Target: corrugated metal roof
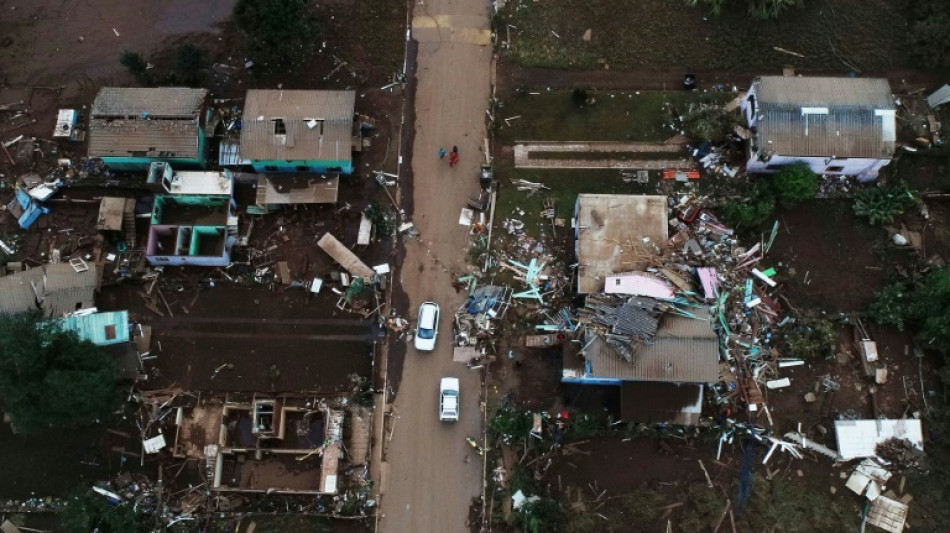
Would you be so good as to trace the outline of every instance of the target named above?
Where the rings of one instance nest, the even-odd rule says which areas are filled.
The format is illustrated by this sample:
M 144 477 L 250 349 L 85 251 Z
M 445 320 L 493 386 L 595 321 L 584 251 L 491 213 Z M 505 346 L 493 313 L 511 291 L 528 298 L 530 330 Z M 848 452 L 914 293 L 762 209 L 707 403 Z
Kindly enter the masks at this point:
M 123 88 L 105 87 L 100 90 L 92 106 L 91 113 L 92 118 L 119 117 L 142 117 L 144 112 L 153 118 L 193 118 L 198 116 L 208 91 L 204 89 L 197 89 L 174 87 L 150 88 Z
M 96 283 L 96 265 L 89 263 L 87 271 L 78 273 L 67 263 L 57 263 L 35 268 L 0 278 L 0 313 L 14 314 L 36 309 L 36 295 L 33 289 L 33 283 L 43 299 L 42 308 L 45 315 L 57 317 L 82 308 L 92 307 L 94 303 L 94 291 Z
M 756 138 L 758 151 L 790 156 L 835 157 L 863 157 L 874 158 L 891 157 L 895 148 L 894 129 L 895 125 L 893 97 L 887 79 L 857 78 L 765 76 L 754 81 L 756 101 L 757 129 Z
M 95 313 L 79 316 L 70 316 L 62 319 L 63 328 L 75 332 L 82 338 L 100 346 L 121 343 L 129 341 L 129 319 L 127 311 L 116 311 Z
M 710 326 L 705 312 L 698 312 L 699 319 L 692 319 L 670 314 L 664 315 L 659 330 L 651 342 L 640 347 L 635 353 L 633 363 L 628 363 L 598 335 L 592 339 L 593 333 L 589 334 L 584 355 L 590 365 L 590 377 L 626 380 L 689 383 L 704 383 L 715 382 L 718 378 L 719 341 L 717 336 Z
M 329 161 L 350 162 L 352 157 L 352 143 L 355 91 L 311 91 L 249 90 L 246 96 L 240 146 L 241 158 L 259 161 L 278 160 L 301 161 Z M 276 119 L 283 120 L 284 134 L 276 134 Z
M 88 156 L 93 157 L 167 157 L 194 158 L 198 156 L 199 128 L 195 119 L 183 120 L 119 120 L 91 119 L 89 126 L 89 139 Z
M 603 289 L 606 276 L 641 269 L 637 259 L 637 248 L 644 246 L 642 239 L 647 236 L 652 243 L 661 244 L 668 240 L 668 222 L 667 201 L 665 196 L 593 194 L 579 194 L 577 202 L 577 228 L 578 292 L 583 294 L 599 292 Z

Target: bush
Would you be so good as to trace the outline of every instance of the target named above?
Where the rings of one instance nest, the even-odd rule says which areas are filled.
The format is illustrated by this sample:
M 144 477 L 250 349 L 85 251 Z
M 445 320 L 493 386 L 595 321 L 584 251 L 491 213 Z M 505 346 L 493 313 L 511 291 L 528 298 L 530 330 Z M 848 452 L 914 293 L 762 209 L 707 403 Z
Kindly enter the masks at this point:
M 804 0 L 747 0 L 747 11 L 751 17 L 762 20 L 778 18 L 781 13 L 788 8 L 794 6 L 802 7 Z M 724 7 L 729 3 L 727 0 L 686 0 L 687 5 L 693 7 L 699 4 L 707 6 L 715 15 L 719 15 Z
M 769 178 L 769 190 L 779 205 L 785 208 L 790 208 L 805 200 L 814 198 L 818 190 L 818 177 L 805 162 L 797 162 L 786 166 L 776 174 Z
M 905 318 L 908 312 L 907 305 L 907 290 L 903 284 L 897 283 L 880 290 L 876 295 L 869 309 L 870 317 L 877 323 L 883 325 L 892 325 L 903 331 L 905 324 Z
M 721 214 L 726 222 L 736 228 L 754 228 L 759 226 L 764 223 L 773 216 L 775 208 L 774 201 L 764 198 L 759 195 L 755 195 L 755 197 L 741 201 L 731 202 L 722 207 Z
M 788 324 L 780 329 L 777 338 L 777 345 L 783 357 L 790 357 L 806 359 L 819 359 L 834 355 L 834 332 L 832 323 L 826 319 L 815 316 L 803 316 L 798 318 L 796 322 Z
M 700 105 L 689 110 L 682 120 L 683 129 L 690 138 L 703 141 L 707 141 L 716 144 L 722 144 L 728 140 L 734 129 L 735 124 L 734 115 L 726 111 L 720 106 L 714 106 Z
M 69 533 L 87 533 L 91 532 L 108 533 L 144 533 L 149 530 L 145 523 L 142 513 L 136 511 L 131 504 L 125 503 L 114 505 L 110 503 L 103 497 L 89 490 L 80 490 L 68 498 L 61 514 L 61 523 L 63 530 Z
M 908 209 L 916 205 L 917 200 L 913 193 L 905 184 L 892 187 L 878 187 L 862 190 L 856 196 L 853 208 L 856 215 L 868 218 L 871 225 L 879 225 L 891 223 L 895 216 L 902 214 Z
M 125 67 L 132 76 L 142 85 L 148 85 L 149 79 L 147 69 L 148 65 L 141 54 L 126 50 L 121 53 L 119 59 L 120 64 Z
M 175 56 L 175 77 L 182 83 L 189 85 L 198 85 L 202 83 L 203 79 L 203 70 L 207 65 L 207 57 L 206 53 L 203 49 L 192 44 L 184 44 L 177 48 Z
M 562 512 L 557 502 L 549 498 L 542 498 L 533 502 L 527 502 L 515 513 L 515 522 L 527 533 L 554 533 L 561 529 Z

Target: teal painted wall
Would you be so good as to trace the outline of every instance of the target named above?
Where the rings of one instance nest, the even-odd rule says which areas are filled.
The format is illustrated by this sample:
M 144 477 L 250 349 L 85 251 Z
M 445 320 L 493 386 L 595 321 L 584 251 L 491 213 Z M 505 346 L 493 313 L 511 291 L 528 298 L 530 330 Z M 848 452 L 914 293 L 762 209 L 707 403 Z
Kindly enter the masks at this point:
M 322 173 L 331 172 L 339 172 L 343 174 L 351 174 L 353 171 L 352 161 L 318 161 L 314 160 L 300 161 L 288 161 L 282 160 L 278 161 L 264 160 L 252 161 L 252 165 L 256 172 L 262 173 L 273 172 L 289 173 L 298 172 Z M 303 167 L 307 167 L 307 170 L 298 169 L 297 167 Z

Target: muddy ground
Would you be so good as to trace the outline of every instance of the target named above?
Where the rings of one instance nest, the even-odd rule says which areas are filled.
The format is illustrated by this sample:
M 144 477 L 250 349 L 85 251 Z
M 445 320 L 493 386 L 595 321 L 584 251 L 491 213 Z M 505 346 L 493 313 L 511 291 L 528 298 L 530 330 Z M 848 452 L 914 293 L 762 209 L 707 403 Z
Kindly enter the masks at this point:
M 207 390 L 232 391 L 264 388 L 269 391 L 306 390 L 346 395 L 353 386 L 351 376 L 372 377 L 377 323 L 336 309 L 338 297 L 326 287 L 318 297 L 296 287 L 234 286 L 216 274 L 214 289 L 206 282 L 212 277 L 198 269 L 167 269 L 163 282 L 174 316 L 163 310 L 164 317 L 145 307 L 139 292 L 147 287 L 136 283 L 111 284 L 115 275 L 108 275 L 99 297 L 100 309 L 129 309 L 134 319 L 155 327 L 149 387 L 179 386 Z M 0 2 L 6 24 L 0 30 L 0 103 L 23 102 L 30 106 L 33 121 L 0 124 L 0 139 L 6 141 L 20 134 L 49 139 L 59 107 L 88 107 L 101 85 L 135 85 L 117 61 L 123 50 L 140 52 L 159 69 L 167 68 L 175 47 L 188 42 L 205 49 L 213 63 L 242 66 L 241 38 L 227 21 L 234 0 L 213 1 L 199 6 L 175 1 L 161 4 L 104 0 L 91 7 L 77 2 Z M 247 88 L 350 88 L 356 90 L 360 120 L 373 125 L 369 149 L 357 155 L 355 176 L 342 179 L 338 206 L 305 207 L 256 220 L 251 243 L 274 242 L 273 259 L 287 261 L 294 280 L 306 282 L 339 269 L 314 243 L 325 231 L 333 231 L 347 246 L 355 243 L 360 211 L 371 201 L 390 202 L 372 179 L 371 170 L 396 171 L 403 94 L 378 90 L 402 67 L 406 6 L 399 3 L 352 3 L 343 1 L 317 5 L 327 47 L 293 74 L 243 72 L 223 76 L 209 69 L 207 85 L 217 97 L 242 97 Z M 102 426 L 27 437 L 9 435 L 7 426 L 0 435 L 0 455 L 7 466 L 1 497 L 60 495 L 78 485 L 109 476 L 119 470 L 116 444 Z M 79 241 L 80 232 L 91 238 L 101 195 L 128 196 L 144 194 L 136 185 L 144 176 L 122 176 L 111 190 L 68 187 L 49 204 L 52 212 L 25 235 L 8 215 L 0 216 L 0 235 L 4 240 L 22 234 L 21 258 L 43 262 L 52 242 L 82 246 L 91 253 L 91 241 Z M 15 168 L 0 154 L 0 187 L 9 186 L 37 160 L 84 156 L 85 143 L 41 143 L 43 154 L 10 152 L 17 161 Z M 357 252 L 371 265 L 390 262 L 391 243 L 385 242 Z M 139 242 L 144 242 L 146 224 L 139 224 Z M 0 190 L 1 200 L 7 201 L 9 188 Z M 373 35 L 372 39 L 352 38 L 356 35 Z M 342 60 L 347 64 L 329 74 Z M 114 250 L 107 241 L 103 253 Z M 63 203 L 67 196 L 80 203 Z M 225 363 L 234 365 L 213 373 Z M 71 227 L 79 231 L 59 233 Z

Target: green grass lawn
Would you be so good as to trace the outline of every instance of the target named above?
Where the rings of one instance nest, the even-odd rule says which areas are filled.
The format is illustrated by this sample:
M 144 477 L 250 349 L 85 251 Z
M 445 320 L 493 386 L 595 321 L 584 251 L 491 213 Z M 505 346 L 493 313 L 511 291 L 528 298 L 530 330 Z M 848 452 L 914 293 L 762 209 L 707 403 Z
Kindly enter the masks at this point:
M 682 114 L 694 103 L 707 102 L 723 103 L 733 98 L 734 94 L 721 92 L 651 91 L 588 91 L 588 97 L 593 99 L 593 103 L 580 106 L 575 103 L 570 90 L 551 90 L 535 95 L 528 93 L 503 95 L 496 113 L 497 139 L 501 144 L 511 144 L 516 141 L 594 141 L 661 142 L 677 134 L 669 126 L 673 113 Z M 520 115 L 519 119 L 511 120 L 509 126 L 503 119 Z
M 678 67 L 684 69 L 776 69 L 784 65 L 807 69 L 851 69 L 846 63 L 860 69 L 881 69 L 908 65 L 909 32 L 908 11 L 901 2 L 880 0 L 807 0 L 802 8 L 790 8 L 778 20 L 756 21 L 747 16 L 744 2 L 732 2 L 717 18 L 701 8 L 689 8 L 680 0 L 512 0 L 495 21 L 502 39 L 506 37 L 505 25 L 511 24 L 511 57 L 522 66 L 592 69 L 624 69 Z M 803 54 L 803 58 L 776 51 L 775 46 Z M 581 39 L 589 28 L 592 34 L 589 42 Z

